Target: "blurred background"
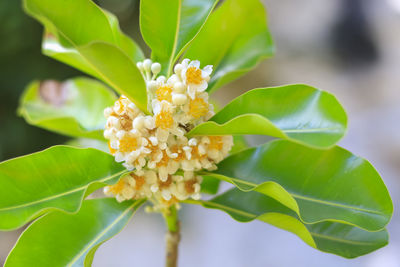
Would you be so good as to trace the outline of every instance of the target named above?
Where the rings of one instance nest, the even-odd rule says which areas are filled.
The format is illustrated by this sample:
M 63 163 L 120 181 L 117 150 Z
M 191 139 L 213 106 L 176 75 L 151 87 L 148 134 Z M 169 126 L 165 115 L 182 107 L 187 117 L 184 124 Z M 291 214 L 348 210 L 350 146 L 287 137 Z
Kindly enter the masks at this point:
M 296 1 L 286 0 L 264 0 L 268 12 L 270 29 L 275 39 L 277 50 L 275 57 L 260 64 L 257 69 L 214 94 L 223 104 L 248 89 L 294 83 L 306 83 L 335 94 L 348 112 L 349 122 L 348 135 L 339 143 L 354 153 L 368 159 L 381 174 L 392 196 L 395 208 L 394 216 L 388 228 L 391 237 L 390 244 L 384 248 L 369 255 L 350 260 L 317 251 L 309 247 L 294 235 L 261 222 L 239 223 L 220 211 L 184 206 L 181 216 L 183 227 L 179 266 L 228 266 L 232 267 L 253 266 L 300 266 L 315 267 L 319 266 L 400 267 L 400 216 L 396 208 L 400 207 L 400 0 L 339 0 L 331 1 L 309 0 Z M 38 23 L 23 13 L 19 0 L 0 0 L 0 161 L 43 149 L 49 146 L 65 142 L 67 138 L 27 125 L 16 113 L 19 98 L 25 86 L 33 79 L 64 79 L 82 74 L 67 66 L 41 55 L 40 48 L 42 29 Z M 93 266 L 97 267 L 138 266 L 164 266 L 164 226 L 160 215 L 139 213 L 120 234 L 100 247 L 96 255 Z M 138 23 L 138 0 L 99 0 L 95 2 L 119 16 L 122 29 L 141 44 Z M 0 232 L 0 263 L 2 264 L 21 231 Z M 263 142 L 262 137 L 248 140 L 253 144 Z

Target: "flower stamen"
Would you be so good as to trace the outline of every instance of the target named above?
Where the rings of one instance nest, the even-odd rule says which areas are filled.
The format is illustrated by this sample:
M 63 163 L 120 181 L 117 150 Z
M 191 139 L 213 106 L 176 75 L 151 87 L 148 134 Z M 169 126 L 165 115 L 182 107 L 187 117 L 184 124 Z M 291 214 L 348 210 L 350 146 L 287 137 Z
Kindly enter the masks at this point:
M 156 91 L 156 95 L 158 100 L 160 101 L 164 100 L 170 102 L 172 102 L 172 86 L 168 85 L 161 85 Z
M 125 137 L 125 138 L 120 140 L 119 149 L 120 152 L 129 152 L 133 151 L 137 149 L 138 145 L 137 139 L 134 137 Z
M 199 69 L 193 66 L 190 67 L 189 66 L 186 72 L 186 80 L 188 84 L 201 84 L 203 80 L 202 75 L 202 71 Z
M 161 112 L 157 114 L 155 122 L 156 126 L 161 128 L 162 129 L 166 130 L 172 127 L 173 123 L 173 119 L 172 114 L 167 111 L 163 110 Z
M 195 118 L 199 118 L 205 116 L 208 112 L 209 108 L 207 107 L 209 106 L 204 99 L 200 98 L 195 98 L 195 99 L 190 101 L 189 106 L 189 114 Z

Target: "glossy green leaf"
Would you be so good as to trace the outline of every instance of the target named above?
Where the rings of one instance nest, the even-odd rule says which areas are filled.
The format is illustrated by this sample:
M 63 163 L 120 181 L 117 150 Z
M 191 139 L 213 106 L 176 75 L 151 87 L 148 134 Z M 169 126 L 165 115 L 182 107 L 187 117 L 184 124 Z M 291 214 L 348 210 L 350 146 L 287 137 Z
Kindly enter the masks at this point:
M 229 152 L 231 154 L 233 154 L 248 148 L 249 146 L 244 136 L 240 135 L 235 135 L 237 136 L 233 136 L 233 146 Z
M 97 73 L 97 71 L 90 64 L 79 52 L 72 44 L 67 41 L 63 41 L 64 44 L 58 41 L 58 37 L 47 30 L 46 30 L 43 36 L 42 47 L 42 53 L 45 55 L 64 63 L 73 67 L 81 71 L 99 79 L 102 79 L 101 75 Z
M 216 0 L 172 0 L 168 1 L 162 0 L 142 0 L 140 4 L 140 26 L 143 37 L 145 41 L 152 50 L 152 55 L 153 59 L 161 63 L 164 68 L 164 73 L 171 71 L 173 63 L 175 62 L 185 48 L 197 34 L 207 19 L 209 15 L 218 1 Z
M 254 89 L 243 94 L 232 101 L 216 114 L 208 121 L 195 127 L 189 134 L 189 136 L 200 135 L 222 135 L 249 134 L 266 135 L 286 139 L 313 147 L 327 148 L 333 145 L 341 139 L 345 134 L 347 122 L 347 116 L 341 105 L 333 95 L 310 86 L 298 84 L 278 87 Z
M 308 148 L 285 140 L 276 140 L 259 147 L 251 148 L 235 154 L 227 158 L 218 164 L 218 169 L 212 173 L 204 173 L 234 184 L 242 190 L 249 191 L 254 190 L 269 196 L 296 212 L 303 222 L 314 223 L 329 220 L 354 225 L 369 231 L 377 231 L 384 228 L 392 216 L 393 208 L 389 194 L 382 180 L 377 172 L 369 162 L 339 147 L 335 147 L 329 150 L 320 150 Z
M 81 148 L 92 148 L 108 153 L 110 153 L 109 147 L 107 142 L 105 141 L 107 140 L 102 141 L 94 139 L 78 138 L 77 139 L 73 139 L 66 142 L 65 145 Z
M 97 72 L 101 77 L 101 79 L 122 94 L 126 96 L 140 108 L 144 113 L 148 114 L 147 107 L 147 91 L 145 82 L 140 72 L 136 66 L 136 64 L 119 49 L 112 45 L 100 42 L 93 42 L 88 45 L 78 48 L 78 50 L 92 66 L 94 66 Z
M 96 68 L 91 65 L 84 56 L 80 54 L 77 48 L 69 41 L 61 36 L 51 33 L 49 29 L 46 29 L 43 37 L 42 46 L 42 52 L 46 55 L 69 65 L 97 78 L 102 79 L 101 74 L 97 73 Z M 123 34 L 118 34 L 120 37 L 120 45 L 117 47 L 121 49 L 135 62 L 140 61 L 144 59 L 144 55 L 138 46 L 127 36 Z M 110 20 L 115 16 L 109 15 Z M 115 19 L 116 23 L 118 21 Z
M 113 105 L 116 100 L 115 94 L 102 84 L 94 80 L 83 78 L 76 78 L 60 83 L 54 81 L 34 82 L 29 85 L 23 95 L 20 102 L 19 113 L 30 124 L 52 131 L 70 136 L 92 138 L 104 140 L 103 132 L 106 121 L 102 111 L 107 107 Z
M 246 73 L 256 66 L 263 59 L 272 56 L 274 52 L 273 42 L 267 27 L 266 12 L 262 3 L 258 0 L 226 0 L 210 17 L 198 35 L 188 49 L 184 56 L 187 58 L 200 60 L 203 66 L 208 65 L 214 65 L 214 72 L 210 80 L 208 91 L 211 92 Z
M 388 234 L 386 230 L 382 230 L 377 232 L 369 232 L 350 225 L 332 222 L 323 222 L 312 224 L 303 224 L 299 219 L 295 212 L 273 199 L 257 192 L 243 192 L 237 189 L 232 189 L 208 201 L 187 201 L 190 203 L 201 204 L 205 207 L 209 208 L 218 209 L 226 212 L 236 220 L 243 222 L 248 222 L 256 219 L 268 223 L 277 227 L 295 234 L 311 247 L 348 258 L 354 258 L 371 252 L 384 246 L 388 243 Z
M 143 59 L 143 54 L 140 49 L 128 36 L 121 32 L 117 18 L 110 13 L 99 8 L 93 1 L 87 0 L 24 0 L 24 7 L 26 12 L 41 22 L 56 38 L 64 47 L 73 48 L 73 46 L 83 46 L 95 41 L 102 41 L 113 45 L 119 48 L 131 58 L 135 60 L 139 60 Z M 59 51 L 55 48 L 54 52 Z
M 217 193 L 219 189 L 219 186 L 221 181 L 212 176 L 203 175 L 202 177 L 203 179 L 201 185 L 201 192 L 204 193 L 213 195 Z
M 24 231 L 6 260 L 5 267 L 34 266 L 47 266 L 51 267 L 64 266 L 90 266 L 95 252 L 100 245 L 121 231 L 144 201 L 126 201 L 122 203 L 118 203 L 115 199 L 94 199 L 84 201 L 82 208 L 77 214 L 67 214 L 60 212 L 55 212 L 48 214 L 34 222 Z
M 134 62 L 144 57 L 138 46 L 120 31 L 117 19 L 112 15 L 102 10 L 89 0 L 24 0 L 24 5 L 26 12 L 41 22 L 46 28 L 46 32 L 43 45 L 44 53 L 81 70 L 102 80 L 111 86 L 120 93 L 125 95 L 129 98 L 141 109 L 147 113 L 147 96 L 145 83 L 141 74 Z
M 112 155 L 93 149 L 83 149 L 64 146 L 55 146 L 43 151 L 20 157 L 0 163 L 0 230 L 11 230 L 20 227 L 31 220 L 49 211 L 57 209 L 69 212 L 76 212 L 80 208 L 83 198 L 95 190 L 107 184 L 112 184 L 118 181 L 119 177 L 127 171 L 123 166 L 115 162 Z

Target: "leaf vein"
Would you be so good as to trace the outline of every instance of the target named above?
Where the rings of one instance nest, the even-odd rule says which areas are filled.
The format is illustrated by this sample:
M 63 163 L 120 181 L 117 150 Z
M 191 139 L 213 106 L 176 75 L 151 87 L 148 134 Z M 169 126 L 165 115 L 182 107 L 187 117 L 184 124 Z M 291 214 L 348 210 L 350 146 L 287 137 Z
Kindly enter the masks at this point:
M 353 245 L 358 245 L 363 246 L 367 245 L 374 246 L 376 245 L 376 243 L 368 242 L 363 242 L 351 240 L 341 239 L 343 238 L 338 238 L 321 234 L 315 233 L 310 231 L 311 235 L 318 238 L 330 240 Z
M 73 266 L 74 263 L 78 260 L 103 236 L 114 226 L 122 220 L 130 210 L 135 208 L 135 207 L 140 205 L 145 201 L 143 200 L 141 201 L 137 201 L 135 202 L 130 206 L 120 215 L 109 225 L 102 231 L 86 246 L 72 259 L 70 263 L 67 264 L 67 266 Z
M 355 206 L 344 204 L 322 200 L 315 198 L 304 196 L 299 195 L 288 191 L 289 194 L 296 199 L 300 199 L 308 201 L 322 204 L 332 206 L 343 208 L 346 208 L 363 212 L 380 215 L 384 215 L 383 213 L 374 210 L 362 208 Z M 260 185 L 246 181 L 240 180 L 240 179 L 228 177 L 235 183 L 237 183 L 252 186 L 257 187 Z
M 52 200 L 56 198 L 68 195 L 83 190 L 88 187 L 91 183 L 87 185 L 83 186 L 58 194 L 41 199 L 27 203 L 22 204 L 8 207 L 4 208 L 0 208 L 0 212 L 16 209 L 27 207 L 40 203 Z M 109 176 L 97 181 L 93 181 L 92 183 L 97 182 L 104 182 L 112 179 L 119 175 L 124 174 L 125 170 L 122 171 L 117 173 L 113 175 Z

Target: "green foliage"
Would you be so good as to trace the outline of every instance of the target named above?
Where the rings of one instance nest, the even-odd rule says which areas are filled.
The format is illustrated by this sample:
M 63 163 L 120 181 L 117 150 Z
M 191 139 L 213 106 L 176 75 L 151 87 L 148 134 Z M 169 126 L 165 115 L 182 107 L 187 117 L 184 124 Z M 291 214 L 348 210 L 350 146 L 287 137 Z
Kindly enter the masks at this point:
M 156 61 L 161 63 L 164 68 L 163 74 L 170 73 L 174 63 L 197 34 L 207 19 L 212 10 L 218 1 L 216 0 L 175 0 L 171 1 L 159 0 L 143 0 L 140 4 L 140 25 L 142 34 L 145 41 L 152 50 L 152 58 Z
M 114 45 L 119 48 L 131 57 L 136 56 L 142 58 L 140 50 L 134 46 L 137 46 L 129 39 L 124 38 L 125 35 L 120 31 L 116 17 L 106 12 L 101 9 L 91 1 L 87 0 L 72 0 L 68 1 L 62 0 L 24 0 L 24 7 L 27 13 L 40 21 L 52 33 L 61 38 L 60 42 L 69 42 L 77 46 L 81 46 L 86 45 L 94 41 L 106 42 Z M 136 49 L 137 53 L 131 53 Z
M 92 75 L 104 81 L 120 93 L 125 95 L 129 98 L 141 109 L 147 113 L 147 98 L 145 82 L 134 62 L 141 59 L 143 55 L 139 47 L 129 38 L 120 31 L 117 19 L 112 15 L 102 10 L 89 0 L 73 0 L 69 1 L 57 0 L 24 0 L 24 6 L 27 13 L 37 19 L 45 26 L 48 33 L 45 36 L 43 47 L 44 53 Z
M 107 184 L 112 184 L 118 181 L 119 177 L 127 171 L 120 164 L 116 163 L 111 155 L 94 149 L 82 149 L 65 146 L 55 146 L 46 150 L 0 163 L 0 230 L 11 230 L 22 226 L 31 220 L 51 210 L 63 210 L 69 212 L 76 212 L 80 208 L 83 198 L 95 190 Z
M 227 158 L 218 164 L 218 169 L 212 173 L 205 173 L 229 182 L 244 191 L 257 191 L 273 198 L 294 211 L 304 223 L 314 223 L 328 220 L 354 225 L 369 231 L 378 231 L 385 227 L 392 215 L 393 209 L 392 203 L 387 190 L 379 175 L 369 162 L 339 147 L 335 147 L 328 150 L 320 150 L 308 148 L 285 140 L 277 140 L 255 148 L 251 148 L 235 154 Z
M 91 266 L 95 252 L 100 245 L 121 231 L 144 201 L 127 201 L 123 203 L 119 203 L 114 199 L 103 199 L 85 200 L 79 212 L 75 214 L 66 214 L 58 211 L 46 215 L 31 224 L 23 233 L 12 251 L 6 260 L 5 267 L 32 266 Z
M 320 147 L 324 148 L 332 146 L 342 138 L 346 130 L 347 118 L 345 112 L 340 104 L 333 95 L 306 85 L 291 85 L 287 86 L 258 89 L 251 90 L 240 96 L 235 99 L 219 111 L 208 121 L 195 127 L 189 134 L 189 136 L 200 135 L 226 135 L 249 134 L 268 135 L 289 140 L 314 147 Z
M 107 107 L 113 105 L 116 99 L 116 95 L 101 83 L 96 81 L 85 78 L 76 78 L 62 83 L 48 82 L 46 87 L 46 83 L 34 82 L 29 85 L 23 95 L 20 102 L 19 113 L 30 124 L 73 137 L 83 137 L 104 140 L 103 133 L 106 121 L 103 114 L 103 110 Z
M 216 194 L 218 191 L 220 184 L 220 180 L 215 178 L 216 177 L 204 175 L 203 178 L 203 180 L 201 184 L 201 191 L 202 193 L 211 194 Z
M 213 13 L 187 51 L 184 56 L 191 59 L 198 59 L 204 65 L 213 65 L 214 71 L 207 91 L 211 92 L 241 76 L 249 71 L 253 68 L 263 59 L 272 56 L 274 52 L 274 45 L 267 26 L 265 9 L 262 3 L 258 0 L 227 0 Z
M 311 247 L 348 258 L 354 258 L 371 252 L 384 246 L 388 243 L 388 235 L 386 230 L 374 232 L 369 232 L 350 225 L 333 222 L 320 222 L 313 224 L 303 224 L 296 213 L 272 198 L 257 192 L 243 192 L 237 189 L 232 189 L 208 201 L 186 201 L 189 203 L 196 204 L 200 204 L 207 208 L 219 209 L 227 213 L 236 220 L 242 222 L 248 222 L 256 219 L 268 223 L 277 227 L 295 234 Z
M 233 136 L 233 140 L 234 144 L 232 148 L 231 149 L 230 153 L 233 154 L 245 149 L 248 148 L 248 144 L 243 135 L 235 135 L 237 136 Z
M 72 146 L 80 148 L 94 148 L 101 151 L 108 153 L 109 153 L 109 147 L 107 142 L 94 139 L 82 138 L 76 138 L 78 139 L 73 139 L 65 143 L 65 145 Z
M 101 79 L 115 89 L 121 94 L 123 94 L 130 99 L 146 114 L 148 114 L 147 107 L 147 94 L 145 82 L 140 72 L 134 63 L 133 60 L 116 47 L 107 43 L 98 42 L 94 42 L 80 48 L 79 51 L 85 58 L 89 62 L 94 66 Z

